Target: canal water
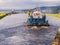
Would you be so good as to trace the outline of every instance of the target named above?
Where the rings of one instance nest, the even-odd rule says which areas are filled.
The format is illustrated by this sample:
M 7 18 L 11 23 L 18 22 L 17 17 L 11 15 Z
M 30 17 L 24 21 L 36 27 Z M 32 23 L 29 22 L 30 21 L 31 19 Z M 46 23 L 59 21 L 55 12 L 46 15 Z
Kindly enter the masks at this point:
M 25 21 L 26 23 L 27 19 L 27 14 L 14 14 L 7 16 L 4 18 L 0 20 L 0 31 L 2 29 L 14 27 L 23 25 Z
M 31 28 L 25 25 L 24 25 L 27 20 L 28 16 L 27 18 L 27 14 L 14 14 L 12 15 L 6 16 L 6 17 L 0 20 L 0 45 L 52 45 L 52 43 L 54 39 L 55 35 L 56 36 L 58 28 L 60 25 L 59 26 L 60 22 L 59 23 L 60 19 L 55 17 L 49 16 L 48 15 L 46 20 L 48 20 L 50 25 L 52 25 L 47 28 L 40 28 L 37 30 L 31 30 Z
M 7 16 L 4 18 L 0 20 L 0 30 L 3 29 L 7 28 L 14 27 L 22 25 L 24 25 L 24 22 L 26 22 L 28 17 L 28 15 L 26 14 L 13 14 L 8 16 Z M 45 20 L 48 20 L 49 24 L 53 26 L 57 26 L 60 27 L 60 18 L 53 17 L 51 16 L 47 16 L 47 19 Z

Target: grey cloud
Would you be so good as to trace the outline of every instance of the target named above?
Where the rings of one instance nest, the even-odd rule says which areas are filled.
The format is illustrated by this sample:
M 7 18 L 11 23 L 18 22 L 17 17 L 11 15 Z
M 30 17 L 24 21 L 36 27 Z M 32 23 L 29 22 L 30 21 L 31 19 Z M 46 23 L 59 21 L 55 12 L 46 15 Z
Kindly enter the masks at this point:
M 31 0 L 17 0 L 13 1 L 13 0 L 10 2 L 0 4 L 0 8 L 18 8 L 22 9 L 27 8 L 32 8 L 38 5 L 39 6 L 46 6 L 50 5 L 48 6 L 55 5 L 59 5 L 60 4 L 60 0 L 59 2 L 57 1 L 58 2 L 54 1 L 49 1 L 51 2 L 47 1 L 48 2 L 44 1 L 36 1 L 38 2 Z

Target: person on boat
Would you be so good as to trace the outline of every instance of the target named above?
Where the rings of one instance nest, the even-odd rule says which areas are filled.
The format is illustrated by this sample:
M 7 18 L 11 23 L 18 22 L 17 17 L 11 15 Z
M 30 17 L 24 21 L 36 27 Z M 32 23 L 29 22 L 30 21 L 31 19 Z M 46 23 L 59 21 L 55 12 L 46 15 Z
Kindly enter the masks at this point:
M 43 16 L 42 12 L 36 11 L 34 12 L 33 13 L 33 17 L 36 18 L 42 18 Z
M 29 18 L 32 14 L 32 11 L 28 10 L 27 14 L 28 12 L 28 16 Z

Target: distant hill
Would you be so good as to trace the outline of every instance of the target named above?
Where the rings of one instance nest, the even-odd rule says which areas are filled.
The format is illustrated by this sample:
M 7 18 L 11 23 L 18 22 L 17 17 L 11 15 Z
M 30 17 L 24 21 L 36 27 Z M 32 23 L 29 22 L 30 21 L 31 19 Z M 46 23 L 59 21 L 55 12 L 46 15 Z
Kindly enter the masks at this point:
M 32 9 L 35 10 L 36 10 L 48 13 L 58 13 L 59 9 L 60 11 L 60 6 L 51 6 L 47 7 L 39 7 Z
M 58 13 L 59 9 L 60 11 L 60 6 L 46 6 L 42 7 L 36 7 L 29 10 L 33 11 L 32 12 L 37 10 L 40 11 L 47 13 Z M 19 13 L 25 12 L 26 13 L 29 9 L 12 9 L 16 11 L 17 12 L 21 12 Z M 0 12 L 11 12 L 13 10 L 11 9 L 0 9 Z
M 45 6 L 43 7 L 36 7 L 32 9 L 29 10 L 33 11 L 37 11 L 35 10 L 41 11 L 47 13 L 58 13 L 59 9 L 60 11 L 60 6 Z M 30 9 L 24 9 L 26 10 L 21 10 L 26 12 Z

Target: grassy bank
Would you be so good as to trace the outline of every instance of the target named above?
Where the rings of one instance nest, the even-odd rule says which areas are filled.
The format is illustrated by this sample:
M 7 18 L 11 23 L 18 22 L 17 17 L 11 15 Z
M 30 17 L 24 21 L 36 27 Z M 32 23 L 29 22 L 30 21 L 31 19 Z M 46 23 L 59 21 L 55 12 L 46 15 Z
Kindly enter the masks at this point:
M 60 14 L 48 14 L 49 16 L 53 16 L 59 18 L 60 18 Z
M 6 13 L 0 13 L 0 19 L 1 19 L 6 16 Z
M 0 13 L 0 19 L 1 19 L 10 14 L 11 15 L 13 13 L 10 12 L 8 13 Z
M 1 19 L 10 14 L 11 13 L 0 13 L 0 19 Z

